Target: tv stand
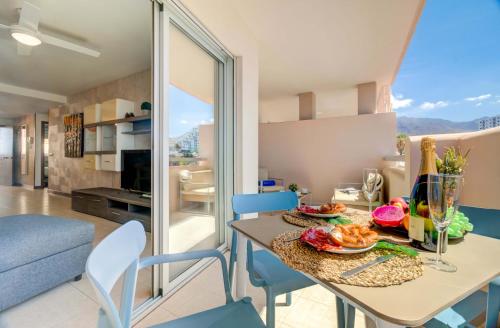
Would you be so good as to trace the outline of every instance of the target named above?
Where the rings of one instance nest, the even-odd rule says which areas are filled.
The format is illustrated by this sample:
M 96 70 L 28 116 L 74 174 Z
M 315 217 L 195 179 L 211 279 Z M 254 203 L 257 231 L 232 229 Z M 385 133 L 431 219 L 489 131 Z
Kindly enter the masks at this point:
M 101 187 L 95 188 L 73 190 L 71 194 L 72 202 L 72 209 L 76 211 L 104 218 L 122 224 L 132 220 L 136 220 L 142 223 L 146 231 L 151 232 L 151 199 L 145 198 L 140 194 L 135 193 L 125 190 Z

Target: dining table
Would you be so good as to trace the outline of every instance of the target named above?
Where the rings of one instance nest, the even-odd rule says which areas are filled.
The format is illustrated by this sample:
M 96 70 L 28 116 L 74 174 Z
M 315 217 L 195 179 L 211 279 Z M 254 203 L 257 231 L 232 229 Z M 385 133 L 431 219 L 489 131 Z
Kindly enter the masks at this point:
M 421 326 L 441 312 L 454 305 L 485 286 L 500 275 L 500 240 L 471 233 L 468 233 L 461 242 L 448 245 L 447 251 L 444 255 L 445 259 L 457 266 L 457 271 L 452 273 L 439 271 L 426 266 L 421 277 L 401 284 L 385 287 L 364 287 L 335 283 L 306 274 L 311 279 L 342 299 L 345 305 L 350 304 L 374 320 L 377 327 L 410 327 Z M 300 229 L 298 227 L 284 221 L 279 213 L 272 214 L 262 214 L 255 218 L 242 219 L 231 223 L 232 228 L 238 234 L 237 259 L 246 259 L 246 244 L 248 240 L 277 256 L 273 251 L 272 244 L 274 238 L 283 233 Z M 248 275 L 246 268 L 246 261 L 236 261 L 236 272 L 235 293 L 238 298 L 245 297 Z M 419 250 L 420 256 L 427 257 L 434 254 Z

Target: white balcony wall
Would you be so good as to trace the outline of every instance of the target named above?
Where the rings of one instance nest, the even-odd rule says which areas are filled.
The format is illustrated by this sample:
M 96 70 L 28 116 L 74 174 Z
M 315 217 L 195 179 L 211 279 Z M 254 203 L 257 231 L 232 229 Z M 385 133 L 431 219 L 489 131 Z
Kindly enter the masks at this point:
M 316 118 L 322 118 L 348 116 L 357 115 L 358 100 L 357 99 L 357 88 L 343 88 L 332 90 L 321 90 L 313 91 L 316 96 Z M 260 123 L 267 123 L 280 122 L 295 121 L 299 120 L 299 99 L 298 95 L 292 95 L 266 99 L 261 99 L 259 103 L 259 119 Z
M 259 131 L 260 142 L 259 155 L 259 162 L 260 166 L 268 169 L 271 176 L 284 179 L 286 184 L 295 183 L 310 190 L 314 202 L 325 202 L 330 200 L 337 185 L 341 183 L 352 182 L 362 182 L 362 170 L 367 167 L 382 169 L 384 156 L 393 154 L 395 146 L 396 130 L 396 117 L 394 113 L 339 117 L 316 120 L 275 123 L 261 123 Z
M 462 192 L 461 203 L 465 205 L 487 208 L 500 209 L 500 194 L 497 189 L 500 184 L 500 152 L 498 151 L 500 143 L 500 127 L 490 129 L 476 132 L 454 134 L 432 135 L 436 140 L 437 153 L 442 155 L 444 148 L 452 146 L 459 147 L 464 151 L 470 149 L 468 164 L 465 170 L 464 176 L 465 182 Z M 405 164 L 407 177 L 405 182 L 408 193 L 414 182 L 418 173 L 420 162 L 420 141 L 422 136 L 410 137 L 410 142 L 406 148 Z

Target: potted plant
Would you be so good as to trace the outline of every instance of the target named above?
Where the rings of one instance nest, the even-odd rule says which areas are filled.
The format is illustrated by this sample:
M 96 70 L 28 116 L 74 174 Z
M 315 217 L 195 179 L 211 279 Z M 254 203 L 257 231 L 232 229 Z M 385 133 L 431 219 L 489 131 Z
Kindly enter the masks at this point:
M 408 137 L 408 135 L 404 133 L 401 133 L 397 135 L 397 142 L 396 144 L 399 155 L 401 156 L 404 154 L 405 144 L 406 146 L 406 141 Z
M 297 184 L 295 183 L 291 183 L 288 187 L 289 190 L 296 193 L 298 195 L 300 195 L 300 192 L 297 190 L 299 189 Z

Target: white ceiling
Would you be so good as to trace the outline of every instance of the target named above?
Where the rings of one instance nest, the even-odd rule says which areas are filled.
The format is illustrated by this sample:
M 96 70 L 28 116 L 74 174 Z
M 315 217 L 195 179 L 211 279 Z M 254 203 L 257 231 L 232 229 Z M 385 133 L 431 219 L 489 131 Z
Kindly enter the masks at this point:
M 234 8 L 252 31 L 259 44 L 259 75 L 260 97 L 265 98 L 273 98 L 281 96 L 295 95 L 301 92 L 351 87 L 361 83 L 373 81 L 390 85 L 399 65 L 400 59 L 405 49 L 407 39 L 424 0 L 265 0 L 238 1 L 227 0 L 228 5 Z
M 16 118 L 20 116 L 32 113 L 39 112 L 47 112 L 48 109 L 56 106 L 61 103 L 50 101 L 6 93 L 0 92 L 0 118 Z
M 72 38 L 86 45 L 97 48 L 102 53 L 98 59 L 45 44 L 35 47 L 30 56 L 17 56 L 16 42 L 12 39 L 7 30 L 0 30 L 0 82 L 23 87 L 67 96 L 93 87 L 150 68 L 150 52 L 152 5 L 150 0 L 75 0 L 67 1 L 45 0 L 27 0 L 41 8 L 40 30 Z M 18 15 L 15 9 L 21 1 L 13 0 L 0 0 L 0 22 L 6 24 L 16 23 Z M 5 110 L 10 111 L 10 109 L 0 108 L 0 117 Z

